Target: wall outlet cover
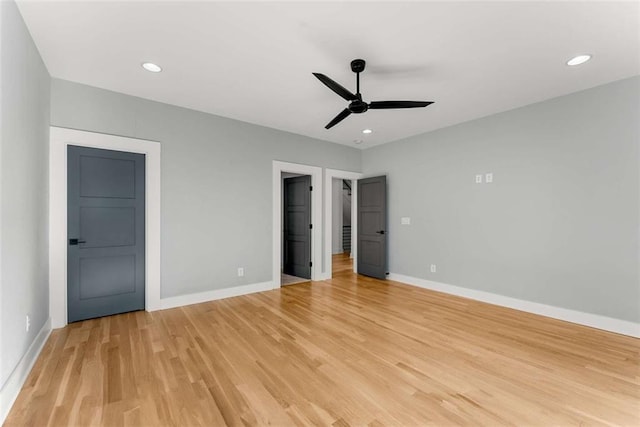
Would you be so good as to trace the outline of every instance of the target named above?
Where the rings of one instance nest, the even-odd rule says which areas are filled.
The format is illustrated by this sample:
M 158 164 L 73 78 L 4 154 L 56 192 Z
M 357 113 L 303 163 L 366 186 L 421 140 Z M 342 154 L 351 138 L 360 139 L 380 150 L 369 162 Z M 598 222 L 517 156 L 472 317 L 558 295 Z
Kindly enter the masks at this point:
M 241 267 L 237 269 L 237 273 L 238 277 L 243 277 L 244 275 L 244 268 Z
M 401 220 L 401 225 L 410 225 L 411 223 L 411 218 L 409 217 L 402 217 Z

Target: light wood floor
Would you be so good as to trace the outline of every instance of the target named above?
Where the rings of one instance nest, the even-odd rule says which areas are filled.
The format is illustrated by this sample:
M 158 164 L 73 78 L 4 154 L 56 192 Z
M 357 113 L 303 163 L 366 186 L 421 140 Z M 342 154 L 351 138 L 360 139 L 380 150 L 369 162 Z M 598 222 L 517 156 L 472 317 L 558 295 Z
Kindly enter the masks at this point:
M 348 273 L 353 271 L 353 261 L 350 257 L 350 254 L 345 252 L 345 253 L 333 255 L 332 258 L 332 272 L 334 277 L 341 274 Z
M 640 425 L 640 340 L 391 282 L 358 277 L 348 272 L 336 273 L 331 281 L 306 283 L 277 290 L 151 313 L 137 312 L 73 324 L 53 332 L 5 423 L 10 426 L 83 425 L 178 425 L 182 426 L 253 425 L 382 425 L 405 426 L 440 425 Z
M 283 286 L 298 284 L 311 281 L 310 280 L 310 279 L 303 278 L 286 274 L 285 273 L 281 273 L 281 281 L 280 285 Z

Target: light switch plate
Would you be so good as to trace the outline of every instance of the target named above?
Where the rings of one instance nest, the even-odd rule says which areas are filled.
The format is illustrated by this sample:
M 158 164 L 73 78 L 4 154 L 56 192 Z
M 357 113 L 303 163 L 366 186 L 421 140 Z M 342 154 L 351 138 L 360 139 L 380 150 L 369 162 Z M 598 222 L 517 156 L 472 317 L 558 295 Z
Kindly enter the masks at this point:
M 479 184 L 482 183 L 482 175 L 475 175 L 475 183 Z
M 411 223 L 411 218 L 409 217 L 402 217 L 401 220 L 401 225 L 410 225 Z
M 492 183 L 493 181 L 493 174 L 491 173 L 487 173 L 485 176 L 485 182 L 488 183 Z

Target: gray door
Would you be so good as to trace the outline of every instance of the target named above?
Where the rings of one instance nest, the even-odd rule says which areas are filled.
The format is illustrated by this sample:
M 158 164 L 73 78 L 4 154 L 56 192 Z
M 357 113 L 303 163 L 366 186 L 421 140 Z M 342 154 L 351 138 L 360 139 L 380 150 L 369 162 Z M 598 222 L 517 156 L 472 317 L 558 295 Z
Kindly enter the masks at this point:
M 357 239 L 358 273 L 380 279 L 385 279 L 387 272 L 387 247 L 386 188 L 386 176 L 382 176 L 358 180 L 358 222 Z
M 284 273 L 303 278 L 311 279 L 311 190 L 311 176 L 302 176 L 301 177 L 289 178 L 284 179 L 284 211 L 283 269 Z
M 69 322 L 145 309 L 145 155 L 73 146 L 68 146 L 68 255 L 67 301 Z

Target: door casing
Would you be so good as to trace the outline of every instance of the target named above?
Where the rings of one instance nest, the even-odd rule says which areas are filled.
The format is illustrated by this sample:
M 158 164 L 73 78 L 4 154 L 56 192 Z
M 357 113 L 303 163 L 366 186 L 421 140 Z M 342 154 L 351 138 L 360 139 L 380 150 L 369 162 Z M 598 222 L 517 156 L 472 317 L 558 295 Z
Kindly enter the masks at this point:
M 322 173 L 322 168 L 313 166 L 286 162 L 275 160 L 272 163 L 272 283 L 275 288 L 279 288 L 281 284 L 282 230 L 282 173 L 293 173 L 311 176 L 311 184 L 313 188 L 311 205 L 312 207 L 311 216 L 313 227 L 311 237 L 312 241 L 311 248 L 311 256 L 312 262 L 311 281 L 322 280 L 322 196 L 323 192 Z
M 145 265 L 145 310 L 150 311 L 161 309 L 160 292 L 160 174 L 161 145 L 157 142 L 51 126 L 50 130 L 49 215 L 49 306 L 52 328 L 64 327 L 67 323 L 67 169 L 67 145 L 73 145 L 145 154 L 145 183 L 146 187 L 145 202 L 145 250 L 146 254 Z

